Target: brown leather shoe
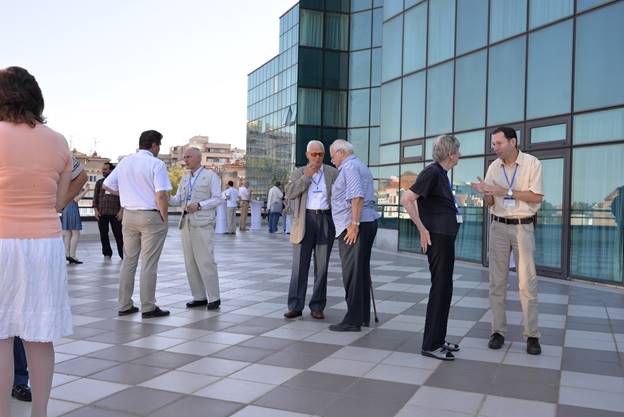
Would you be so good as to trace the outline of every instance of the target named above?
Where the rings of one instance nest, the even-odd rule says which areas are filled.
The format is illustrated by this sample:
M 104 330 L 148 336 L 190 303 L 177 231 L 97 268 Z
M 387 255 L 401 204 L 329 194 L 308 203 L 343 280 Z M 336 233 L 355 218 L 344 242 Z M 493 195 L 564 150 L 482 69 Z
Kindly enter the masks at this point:
M 289 319 L 294 318 L 301 316 L 302 316 L 302 312 L 300 311 L 288 310 L 285 314 L 284 312 L 284 317 Z
M 311 310 L 311 313 L 310 313 L 313 318 L 320 320 L 324 319 L 325 317 L 322 311 L 320 310 Z

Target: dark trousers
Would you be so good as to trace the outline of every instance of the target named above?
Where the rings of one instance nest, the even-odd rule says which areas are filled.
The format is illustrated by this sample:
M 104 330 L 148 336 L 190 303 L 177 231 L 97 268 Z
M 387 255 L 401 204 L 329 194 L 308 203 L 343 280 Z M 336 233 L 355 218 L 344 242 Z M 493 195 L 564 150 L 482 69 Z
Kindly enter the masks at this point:
M 431 276 L 431 288 L 429 294 L 423 340 L 422 349 L 426 351 L 432 351 L 441 347 L 444 343 L 446 336 L 448 319 L 453 287 L 453 273 L 455 257 L 455 247 L 454 249 L 455 236 L 434 233 L 430 233 L 431 241 L 431 245 L 428 247 L 427 254 Z
M 347 307 L 347 311 L 341 323 L 359 326 L 365 323 L 370 323 L 370 289 L 371 281 L 370 262 L 372 247 L 377 231 L 377 220 L 370 222 L 362 222 L 359 227 L 359 233 L 354 245 L 349 245 L 343 240 L 346 233 L 346 229 L 339 237 L 339 251 L 341 259 L 343 279 Z
M 14 381 L 14 385 L 28 385 L 29 374 L 27 368 L 27 360 L 22 340 L 18 337 L 14 337 Z
M 304 306 L 308 279 L 309 270 L 312 253 L 314 253 L 314 273 L 315 277 L 313 291 L 309 304 L 310 310 L 324 310 L 326 303 L 328 264 L 335 236 L 335 229 L 330 213 L 317 214 L 310 212 L 306 212 L 305 225 L 305 232 L 302 242 L 293 246 L 293 265 L 288 297 L 288 309 L 294 311 L 302 311 Z
M 112 256 L 112 250 L 109 239 L 109 222 L 116 241 L 118 253 L 121 259 L 123 256 L 123 242 L 122 225 L 115 215 L 101 215 L 98 224 L 102 246 L 102 252 L 104 256 Z
M 268 218 L 269 232 L 272 233 L 276 232 L 278 227 L 279 219 L 282 213 L 278 212 L 271 212 L 270 210 Z

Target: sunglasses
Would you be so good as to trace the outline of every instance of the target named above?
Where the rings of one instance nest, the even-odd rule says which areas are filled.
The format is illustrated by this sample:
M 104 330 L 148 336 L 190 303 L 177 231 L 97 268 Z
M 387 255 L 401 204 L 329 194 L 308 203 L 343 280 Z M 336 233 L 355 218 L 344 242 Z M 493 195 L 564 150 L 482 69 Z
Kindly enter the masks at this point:
M 324 152 L 309 152 L 309 155 L 312 157 L 322 157 L 324 156 Z

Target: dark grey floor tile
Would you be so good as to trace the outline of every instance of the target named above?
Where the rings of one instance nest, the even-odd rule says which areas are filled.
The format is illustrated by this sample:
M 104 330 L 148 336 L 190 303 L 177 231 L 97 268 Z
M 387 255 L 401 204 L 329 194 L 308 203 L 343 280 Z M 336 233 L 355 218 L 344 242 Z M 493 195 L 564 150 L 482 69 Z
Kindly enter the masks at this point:
M 140 333 L 122 332 L 114 332 L 109 332 L 103 333 L 85 338 L 85 340 L 93 341 L 98 342 L 116 344 L 122 344 L 127 343 L 144 337 L 146 336 Z
M 419 387 L 418 385 L 407 384 L 385 381 L 361 378 L 347 388 L 344 394 L 349 397 L 368 398 L 377 399 L 390 402 L 404 404 L 412 397 Z
M 426 313 L 427 305 L 418 303 L 411 307 L 401 313 L 403 315 L 422 316 L 426 316 Z M 427 298 L 427 296 L 423 295 L 421 299 L 421 300 Z M 401 301 L 405 301 L 403 300 L 398 300 Z
M 82 407 L 67 414 L 63 414 L 63 417 L 136 417 L 136 415 L 129 414 L 112 410 L 106 409 L 90 406 L 86 407 Z
M 557 417 L 620 417 L 624 416 L 624 413 L 614 412 L 596 409 L 585 408 L 563 405 L 559 404 L 557 407 Z
M 334 353 L 338 350 L 342 348 L 341 346 L 312 342 L 308 342 L 298 341 L 284 348 L 282 352 L 288 352 L 292 353 L 299 352 L 307 354 L 316 354 L 324 358 Z
M 470 297 L 474 297 L 488 299 L 489 297 L 489 290 L 487 289 L 478 289 L 472 288 L 467 295 Z M 455 292 L 454 290 L 454 294 L 455 296 Z
M 610 318 L 611 332 L 619 334 L 624 334 L 624 320 L 621 320 L 611 319 Z
M 224 330 L 230 327 L 237 325 L 237 323 L 232 322 L 228 322 L 220 320 L 217 320 L 213 318 L 201 320 L 191 323 L 183 327 L 198 329 L 202 330 L 217 331 Z
M 95 403 L 94 406 L 135 414 L 142 416 L 149 416 L 163 407 L 183 397 L 183 395 L 177 393 L 140 387 L 133 387 L 117 393 Z
M 227 332 L 234 333 L 249 335 L 255 335 L 255 336 L 266 333 L 270 331 L 275 329 L 277 327 L 264 327 L 249 325 L 246 323 L 235 325 L 227 328 Z
M 395 350 L 413 336 L 414 333 L 395 330 L 375 329 L 374 330 L 352 343 L 351 346 L 365 347 L 368 348 L 386 350 Z
M 239 346 L 232 346 L 216 353 L 210 356 L 224 359 L 235 360 L 247 362 L 255 362 L 260 360 L 274 353 L 274 351 L 270 350 L 254 348 Z
M 540 303 L 538 308 L 540 313 L 547 314 L 563 315 L 567 315 L 568 308 L 568 304 L 545 303 Z
M 427 295 L 423 294 L 411 293 L 403 292 L 395 295 L 391 300 L 394 301 L 407 302 L 416 303 L 414 304 L 420 303 L 423 299 L 427 298 Z M 400 314 L 405 314 L 405 312 L 404 312 Z M 411 309 L 415 307 L 411 307 L 410 309 Z
M 396 349 L 397 352 L 409 353 L 420 354 L 422 349 L 422 345 L 423 335 L 422 333 L 417 332 L 411 334 L 413 335 L 409 338 Z M 449 340 L 450 342 L 450 337 Z
M 440 365 L 427 380 L 424 385 L 442 388 L 486 394 L 488 393 L 496 376 L 499 365 L 497 364 L 466 360 L 457 360 L 451 363 L 441 363 Z
M 307 389 L 303 389 L 287 387 L 282 385 L 273 390 L 262 397 L 254 403 L 255 405 L 308 414 L 317 415 L 324 407 L 337 399 L 337 395 L 331 393 Z
M 357 382 L 358 378 L 342 375 L 333 374 L 311 371 L 305 371 L 288 380 L 289 381 L 283 385 L 291 388 L 306 389 L 338 394 L 343 393 L 351 386 Z
M 624 377 L 624 369 L 616 352 L 564 347 L 563 352 L 561 370 L 603 375 L 620 377 Z
M 92 375 L 90 375 L 90 378 L 129 385 L 136 385 L 169 371 L 168 369 L 142 365 L 126 363 L 110 368 Z
M 84 377 L 118 365 L 119 365 L 119 362 L 100 359 L 87 357 L 78 357 L 55 365 L 55 372 L 64 374 L 80 376 Z
M 463 307 L 459 307 L 453 306 L 450 310 L 449 315 L 449 319 L 465 320 L 470 321 L 474 321 L 476 322 L 481 319 L 487 310 L 488 309 L 477 308 Z
M 150 354 L 155 352 L 155 350 L 130 346 L 115 346 L 108 348 L 91 353 L 85 356 L 121 362 L 128 362 Z
M 238 344 L 240 346 L 272 350 L 277 351 L 282 349 L 296 342 L 292 341 L 294 340 L 267 337 L 258 336 Z
M 488 394 L 506 397 L 554 403 L 558 402 L 559 386 L 561 372 L 557 370 L 544 369 L 520 366 L 504 365 L 500 365 L 496 371 L 494 380 L 488 392 Z
M 406 401 L 404 402 L 391 401 L 383 398 L 374 398 L 342 396 L 337 399 L 322 409 L 318 414 L 323 417 L 392 417 L 404 406 Z
M 130 362 L 133 363 L 143 365 L 152 366 L 170 369 L 173 369 L 181 367 L 189 363 L 200 359 L 202 356 L 162 351 L 159 351 L 154 353 L 144 356 Z
M 150 417 L 190 417 L 197 416 L 224 417 L 229 416 L 245 406 L 244 404 L 229 402 L 213 399 L 191 396 L 187 396 L 169 405 L 162 408 L 150 415 Z
M 131 322 L 120 320 L 103 320 L 86 324 L 84 327 L 89 327 L 106 330 L 118 332 L 131 332 L 134 330 L 141 328 L 141 326 L 139 323 Z
M 73 334 L 68 338 L 77 339 L 84 339 L 105 333 L 108 333 L 108 331 L 103 329 L 92 328 L 81 326 L 76 326 L 73 330 Z
M 611 333 L 611 328 L 610 321 L 606 319 L 588 317 L 568 316 L 566 322 L 566 330 L 574 330 L 589 331 L 607 333 Z

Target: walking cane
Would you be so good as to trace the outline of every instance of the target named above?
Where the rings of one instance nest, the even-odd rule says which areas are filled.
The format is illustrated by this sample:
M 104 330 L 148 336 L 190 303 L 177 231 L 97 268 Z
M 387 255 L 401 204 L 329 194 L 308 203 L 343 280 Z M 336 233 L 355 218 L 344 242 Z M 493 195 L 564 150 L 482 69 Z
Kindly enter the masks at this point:
M 372 281 L 372 277 L 373 276 L 369 275 L 369 280 L 370 292 L 372 300 L 373 307 L 374 313 L 374 319 L 377 324 L 379 321 L 378 317 L 377 312 L 374 294 Z

